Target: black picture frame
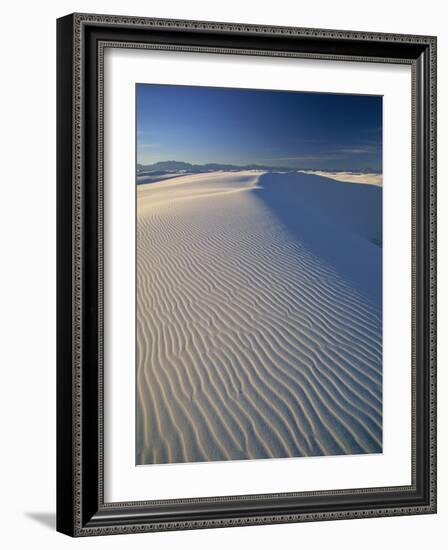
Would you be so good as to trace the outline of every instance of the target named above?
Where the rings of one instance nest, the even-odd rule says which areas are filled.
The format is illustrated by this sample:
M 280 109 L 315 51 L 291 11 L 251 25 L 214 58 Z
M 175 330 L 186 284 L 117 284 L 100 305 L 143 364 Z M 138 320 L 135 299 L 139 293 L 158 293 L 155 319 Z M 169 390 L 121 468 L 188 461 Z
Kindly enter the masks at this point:
M 282 27 L 85 14 L 72 14 L 57 20 L 57 416 L 57 530 L 70 536 L 81 536 L 278 523 L 436 513 L 436 37 Z M 111 43 L 121 47 L 151 47 L 198 51 L 353 61 L 409 64 L 412 69 L 412 203 L 412 367 L 412 482 L 411 486 L 362 489 L 188 499 L 162 502 L 138 502 L 104 503 L 102 430 L 103 422 L 103 270 L 102 103 L 103 51 Z

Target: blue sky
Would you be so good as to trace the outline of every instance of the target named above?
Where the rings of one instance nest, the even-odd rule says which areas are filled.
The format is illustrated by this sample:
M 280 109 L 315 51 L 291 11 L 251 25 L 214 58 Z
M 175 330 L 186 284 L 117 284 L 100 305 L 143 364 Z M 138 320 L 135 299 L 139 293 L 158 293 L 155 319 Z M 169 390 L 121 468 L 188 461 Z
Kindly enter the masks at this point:
M 213 162 L 243 165 L 252 163 L 274 166 L 331 170 L 365 170 L 382 171 L 382 97 L 370 96 L 203 87 L 136 84 L 137 141 L 137 162 L 144 164 L 172 160 L 202 164 Z

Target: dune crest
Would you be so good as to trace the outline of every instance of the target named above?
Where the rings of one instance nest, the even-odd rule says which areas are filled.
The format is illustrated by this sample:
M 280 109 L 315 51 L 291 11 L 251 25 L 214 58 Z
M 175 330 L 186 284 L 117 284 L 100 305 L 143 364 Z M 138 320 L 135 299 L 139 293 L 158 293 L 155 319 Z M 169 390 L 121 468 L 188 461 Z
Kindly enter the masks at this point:
M 356 282 L 367 274 L 380 252 L 358 218 L 345 222 L 344 203 L 340 200 L 340 213 L 325 210 L 325 201 L 314 203 L 307 193 L 310 175 L 285 176 L 254 171 L 193 174 L 137 186 L 137 402 L 136 464 L 169 463 L 367 453 L 382 451 L 382 347 L 381 292 Z M 364 258 L 362 266 L 348 265 L 346 260 L 353 250 Z M 369 195 L 354 194 L 360 206 Z M 306 235 L 301 221 L 314 224 Z M 329 232 L 334 235 L 334 246 L 326 245 Z M 340 195 L 334 187 L 331 202 Z

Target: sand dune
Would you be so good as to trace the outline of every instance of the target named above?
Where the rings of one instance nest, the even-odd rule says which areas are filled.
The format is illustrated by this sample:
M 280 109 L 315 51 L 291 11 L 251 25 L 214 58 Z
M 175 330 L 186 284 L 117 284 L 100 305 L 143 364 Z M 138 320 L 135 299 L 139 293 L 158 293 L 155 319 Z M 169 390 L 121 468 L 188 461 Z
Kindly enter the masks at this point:
M 308 174 L 312 174 L 316 175 L 321 176 L 343 182 L 365 184 L 378 186 L 382 187 L 382 174 L 376 173 L 348 172 L 338 171 L 340 172 L 306 170 L 301 171 L 301 173 Z
M 320 177 L 306 174 L 286 175 L 250 171 L 191 175 L 137 186 L 137 402 L 136 463 L 141 464 L 382 452 L 381 287 L 370 270 L 381 270 L 381 249 L 350 204 L 351 199 L 360 208 L 369 209 L 372 195 L 357 192 L 344 202 L 338 186 L 368 190 L 368 186 L 348 186 L 332 180 L 333 187 L 322 183 Z M 313 181 L 321 200 L 308 190 Z

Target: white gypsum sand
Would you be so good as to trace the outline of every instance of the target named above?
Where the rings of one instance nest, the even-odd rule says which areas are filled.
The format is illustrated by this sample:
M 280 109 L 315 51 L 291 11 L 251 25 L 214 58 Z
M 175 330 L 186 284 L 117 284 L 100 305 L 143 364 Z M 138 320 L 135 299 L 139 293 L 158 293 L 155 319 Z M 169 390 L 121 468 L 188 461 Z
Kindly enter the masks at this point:
M 336 172 L 326 171 L 322 171 L 304 170 L 300 173 L 312 174 L 332 179 L 343 182 L 352 183 L 366 184 L 371 185 L 382 186 L 382 174 L 378 173 L 370 173 L 354 172 L 340 171 Z
M 381 219 L 367 211 L 379 209 L 381 189 L 358 185 L 348 185 L 306 174 L 281 174 L 248 171 L 189 175 L 137 187 L 137 464 L 188 462 L 382 452 L 381 249 L 378 245 Z

